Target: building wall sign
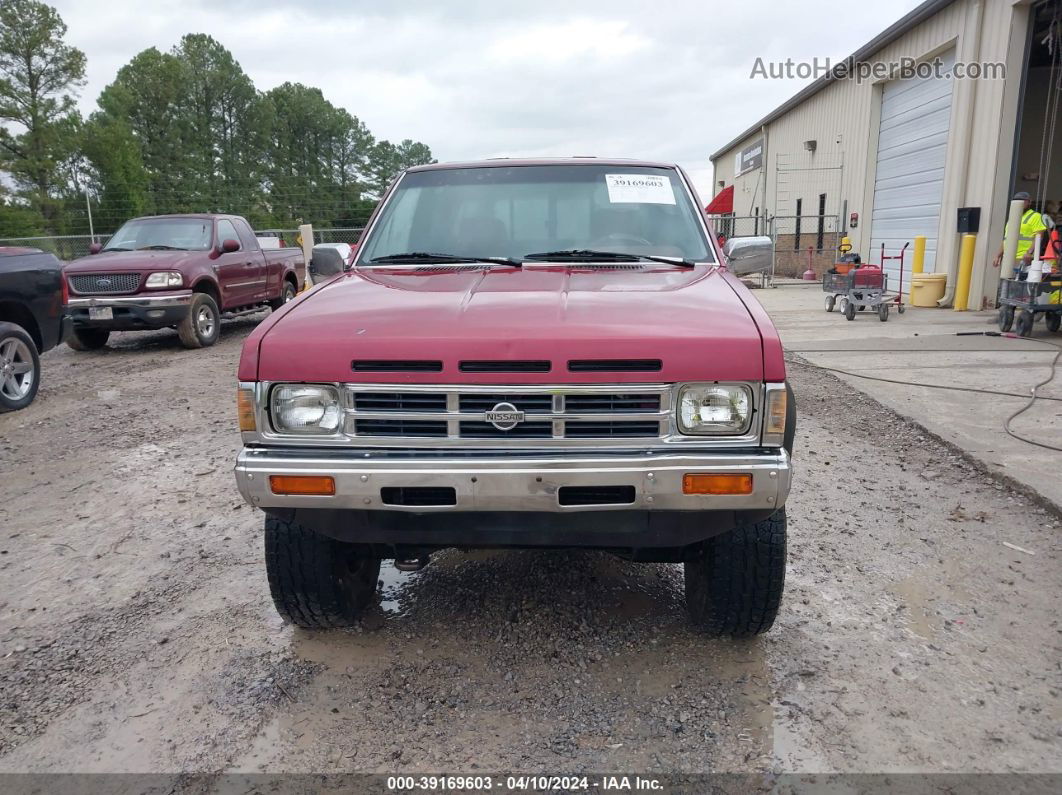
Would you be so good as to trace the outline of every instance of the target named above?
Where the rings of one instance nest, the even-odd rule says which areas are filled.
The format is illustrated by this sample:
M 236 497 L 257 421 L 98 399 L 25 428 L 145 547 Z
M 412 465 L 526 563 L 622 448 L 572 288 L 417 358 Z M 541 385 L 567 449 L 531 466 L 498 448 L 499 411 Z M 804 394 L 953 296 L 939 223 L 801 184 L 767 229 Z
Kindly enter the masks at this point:
M 735 166 L 736 167 L 735 176 L 761 167 L 763 159 L 763 139 L 761 138 L 742 150 L 736 159 Z

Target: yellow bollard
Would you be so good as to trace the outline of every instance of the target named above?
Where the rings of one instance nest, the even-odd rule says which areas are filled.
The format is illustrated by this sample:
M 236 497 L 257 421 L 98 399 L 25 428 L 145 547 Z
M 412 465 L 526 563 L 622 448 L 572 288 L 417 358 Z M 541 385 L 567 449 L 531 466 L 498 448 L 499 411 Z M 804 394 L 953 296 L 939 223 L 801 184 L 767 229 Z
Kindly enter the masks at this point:
M 962 239 L 957 277 L 956 288 L 953 304 L 954 311 L 967 311 L 971 283 L 976 236 L 972 234 L 965 234 Z
M 914 239 L 914 247 L 912 263 L 912 273 L 917 274 L 923 273 L 924 261 L 927 236 L 916 236 Z

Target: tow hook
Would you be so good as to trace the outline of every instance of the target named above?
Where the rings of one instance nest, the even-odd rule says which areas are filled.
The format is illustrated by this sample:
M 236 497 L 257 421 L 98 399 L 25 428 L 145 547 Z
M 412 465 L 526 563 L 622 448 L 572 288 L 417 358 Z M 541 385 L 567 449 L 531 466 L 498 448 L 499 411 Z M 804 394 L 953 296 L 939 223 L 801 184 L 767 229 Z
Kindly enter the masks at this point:
M 394 559 L 394 567 L 398 570 L 404 572 L 416 572 L 425 568 L 429 562 L 429 556 L 427 556 L 410 559 Z

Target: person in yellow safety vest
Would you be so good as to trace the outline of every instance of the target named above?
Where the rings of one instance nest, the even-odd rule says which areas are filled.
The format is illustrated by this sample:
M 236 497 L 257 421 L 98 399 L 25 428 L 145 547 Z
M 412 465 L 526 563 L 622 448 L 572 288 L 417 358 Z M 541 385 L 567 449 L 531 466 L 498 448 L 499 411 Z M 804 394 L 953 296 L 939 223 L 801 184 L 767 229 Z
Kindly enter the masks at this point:
M 1032 262 L 1033 258 L 1033 246 L 1036 234 L 1046 232 L 1048 228 L 1039 212 L 1032 209 L 1032 201 L 1028 192 L 1020 191 L 1013 195 L 1013 200 L 1022 200 L 1024 204 L 1019 233 L 1016 257 L 1016 265 L 1020 268 Z M 998 267 L 1002 264 L 1003 252 L 1002 245 L 994 261 L 994 267 Z M 1005 228 L 1005 241 L 1010 230 Z

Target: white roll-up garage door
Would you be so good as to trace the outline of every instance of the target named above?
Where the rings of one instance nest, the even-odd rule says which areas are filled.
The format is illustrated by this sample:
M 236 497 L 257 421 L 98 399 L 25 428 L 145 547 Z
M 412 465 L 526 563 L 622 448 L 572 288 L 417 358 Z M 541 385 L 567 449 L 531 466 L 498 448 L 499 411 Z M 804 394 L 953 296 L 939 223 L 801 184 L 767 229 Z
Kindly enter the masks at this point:
M 904 259 L 903 292 L 909 292 L 911 254 L 915 235 L 926 235 L 925 272 L 934 272 L 954 81 L 943 76 L 891 81 L 883 87 L 871 225 L 871 248 L 865 260 L 878 265 L 883 243 L 886 256 L 897 256 L 905 243 L 910 243 Z M 889 289 L 896 290 L 899 279 L 899 262 L 888 260 Z M 940 57 L 949 71 L 954 62 L 954 50 Z

